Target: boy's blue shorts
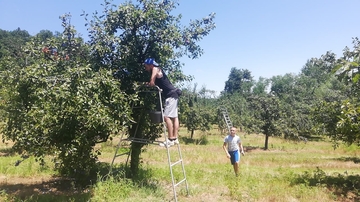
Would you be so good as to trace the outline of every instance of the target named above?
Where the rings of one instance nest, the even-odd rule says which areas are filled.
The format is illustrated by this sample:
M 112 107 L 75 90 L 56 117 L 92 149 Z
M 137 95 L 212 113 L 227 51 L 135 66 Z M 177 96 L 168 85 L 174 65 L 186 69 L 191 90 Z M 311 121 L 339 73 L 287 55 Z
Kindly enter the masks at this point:
M 236 151 L 228 151 L 230 155 L 230 160 L 232 165 L 235 164 L 235 163 L 240 161 L 240 155 L 238 150 L 234 150 Z

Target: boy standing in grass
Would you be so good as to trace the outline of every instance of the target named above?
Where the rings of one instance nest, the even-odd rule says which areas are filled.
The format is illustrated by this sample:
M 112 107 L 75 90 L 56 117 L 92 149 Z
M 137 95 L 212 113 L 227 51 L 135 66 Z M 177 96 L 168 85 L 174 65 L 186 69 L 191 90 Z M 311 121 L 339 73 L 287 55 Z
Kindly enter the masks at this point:
M 238 176 L 239 166 L 240 158 L 240 154 L 239 149 L 244 156 L 244 150 L 241 141 L 240 137 L 237 135 L 236 134 L 236 128 L 234 127 L 233 126 L 230 130 L 230 134 L 226 136 L 224 140 L 223 149 L 225 152 L 227 156 L 227 158 L 229 158 L 234 169 L 235 175 Z

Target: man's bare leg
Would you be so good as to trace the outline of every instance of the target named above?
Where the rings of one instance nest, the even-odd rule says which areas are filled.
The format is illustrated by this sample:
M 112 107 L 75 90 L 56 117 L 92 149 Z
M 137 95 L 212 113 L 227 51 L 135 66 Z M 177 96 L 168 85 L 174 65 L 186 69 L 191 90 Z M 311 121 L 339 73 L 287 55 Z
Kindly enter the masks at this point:
M 174 118 L 173 119 L 173 139 L 178 138 L 179 125 L 179 121 L 178 117 Z
M 173 130 L 174 132 L 173 127 L 173 123 L 171 119 L 172 118 L 166 117 L 164 117 L 167 128 L 168 134 L 168 139 L 172 139 L 174 135 Z

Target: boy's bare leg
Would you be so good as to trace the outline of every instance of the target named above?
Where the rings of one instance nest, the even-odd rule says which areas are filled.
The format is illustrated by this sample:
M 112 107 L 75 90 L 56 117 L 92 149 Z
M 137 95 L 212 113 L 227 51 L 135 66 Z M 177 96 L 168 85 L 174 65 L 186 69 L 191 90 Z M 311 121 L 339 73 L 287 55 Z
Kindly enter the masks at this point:
M 237 176 L 238 176 L 239 164 L 239 162 L 235 162 L 233 166 L 234 166 L 234 171 L 236 175 Z

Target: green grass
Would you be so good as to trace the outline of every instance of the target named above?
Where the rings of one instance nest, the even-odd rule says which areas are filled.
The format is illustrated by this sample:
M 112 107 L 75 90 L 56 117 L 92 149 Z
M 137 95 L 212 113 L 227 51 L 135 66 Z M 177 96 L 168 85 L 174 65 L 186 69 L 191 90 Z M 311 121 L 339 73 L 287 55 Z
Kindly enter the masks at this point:
M 302 202 L 315 201 L 319 202 L 338 201 L 360 201 L 359 189 L 360 185 L 360 148 L 353 145 L 349 146 L 343 145 L 335 151 L 329 141 L 294 142 L 272 137 L 269 139 L 269 151 L 262 150 L 264 143 L 264 135 L 247 135 L 241 134 L 243 144 L 246 149 L 246 155 L 241 157 L 240 170 L 240 176 L 235 177 L 233 169 L 222 148 L 223 137 L 216 130 L 210 131 L 211 136 L 197 131 L 192 141 L 186 131 L 182 129 L 180 142 L 190 194 L 188 197 L 184 182 L 177 189 L 178 201 L 273 201 L 280 202 L 297 201 Z M 7 201 L 107 201 L 170 201 L 173 197 L 166 149 L 153 145 L 144 146 L 142 156 L 141 177 L 134 181 L 123 179 L 121 174 L 105 178 L 99 175 L 98 180 L 82 191 L 71 189 L 71 184 L 67 184 L 68 190 L 60 192 L 34 192 L 19 193 L 15 191 L 7 191 L 11 186 L 1 181 L 0 188 L 0 200 Z M 41 169 L 31 157 L 14 167 L 14 163 L 21 158 L 15 155 L 0 155 L 0 176 L 7 178 L 13 177 L 21 179 L 36 178 L 45 178 L 53 174 L 50 167 Z M 100 158 L 102 162 L 111 163 L 118 142 L 115 138 L 112 142 L 104 143 L 96 146 L 103 152 Z M 174 166 L 174 177 L 178 180 L 182 180 L 181 167 Z M 118 169 L 122 163 L 126 161 L 124 157 L 117 157 L 115 161 L 114 170 Z M 171 150 L 171 157 L 176 161 L 177 153 L 174 146 Z M 5 146 L 0 148 L 6 154 Z M 37 183 L 30 185 L 36 187 Z

